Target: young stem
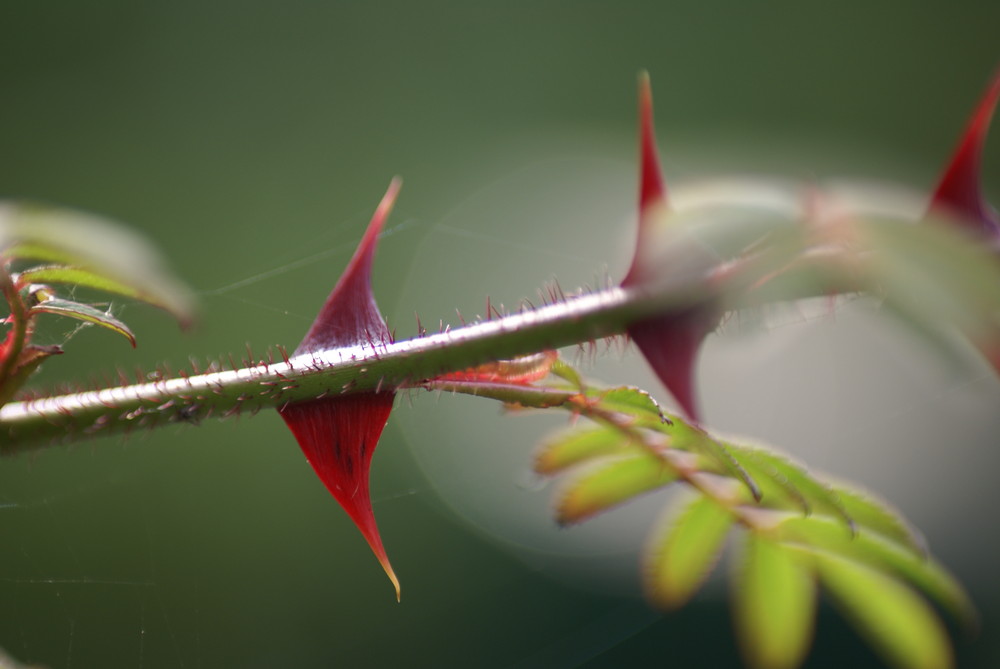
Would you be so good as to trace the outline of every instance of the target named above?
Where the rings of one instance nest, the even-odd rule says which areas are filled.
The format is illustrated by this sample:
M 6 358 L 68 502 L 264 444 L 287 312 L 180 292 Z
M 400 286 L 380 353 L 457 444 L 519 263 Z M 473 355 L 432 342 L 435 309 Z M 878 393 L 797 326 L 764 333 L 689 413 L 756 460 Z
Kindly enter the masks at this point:
M 7 301 L 10 311 L 9 320 L 11 328 L 6 337 L 7 348 L 0 362 L 0 388 L 14 372 L 25 343 L 28 338 L 28 314 L 20 295 L 6 268 L 0 268 L 0 291 Z

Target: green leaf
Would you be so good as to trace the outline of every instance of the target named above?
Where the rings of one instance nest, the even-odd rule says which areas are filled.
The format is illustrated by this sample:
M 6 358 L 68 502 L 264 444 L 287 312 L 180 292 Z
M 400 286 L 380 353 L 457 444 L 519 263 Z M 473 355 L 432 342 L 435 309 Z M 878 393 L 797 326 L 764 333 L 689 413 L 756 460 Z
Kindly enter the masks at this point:
M 733 515 L 713 500 L 703 495 L 698 495 L 672 518 L 665 532 L 653 541 L 647 553 L 646 587 L 651 599 L 663 608 L 674 609 L 684 605 L 699 588 L 711 572 L 721 553 L 725 538 L 734 521 Z
M 869 494 L 840 485 L 831 487 L 832 494 L 836 495 L 846 513 L 860 525 L 923 554 L 928 551 L 923 537 L 884 501 L 880 500 Z
M 582 392 L 585 388 L 585 385 L 577 370 L 558 357 L 552 365 L 550 373 L 567 381 L 573 388 Z
M 62 265 L 72 265 L 74 261 L 73 256 L 46 245 L 38 243 L 14 242 L 0 252 L 0 257 L 12 260 L 33 260 Z
M 811 505 L 799 489 L 773 467 L 766 463 L 753 457 L 748 451 L 731 443 L 726 443 L 728 451 L 744 471 L 753 479 L 760 489 L 760 505 L 765 508 L 779 510 L 794 510 L 807 514 L 811 512 Z
M 855 521 L 837 494 L 827 485 L 811 476 L 806 469 L 787 457 L 760 447 L 750 447 L 733 444 L 728 444 L 733 457 L 754 475 L 757 482 L 769 477 L 780 486 L 786 495 L 790 498 L 808 514 L 814 512 L 840 517 L 853 532 Z
M 648 392 L 635 387 L 623 386 L 597 392 L 602 407 L 611 410 L 639 417 L 655 418 L 659 423 L 668 422 L 659 405 Z
M 952 651 L 946 631 L 936 614 L 913 590 L 885 574 L 854 562 L 828 554 L 816 553 L 814 557 L 817 571 L 822 582 L 859 633 L 866 637 L 888 662 L 903 669 L 942 669 L 953 665 Z
M 723 443 L 713 438 L 703 430 L 683 422 L 678 418 L 674 418 L 671 432 L 672 438 L 672 446 L 677 449 L 702 453 L 708 456 L 721 466 L 723 471 L 744 484 L 756 502 L 760 502 L 762 498 L 762 491 L 757 483 Z
M 962 587 L 941 565 L 904 544 L 895 543 L 881 536 L 863 529 L 853 536 L 846 531 L 843 525 L 832 519 L 814 516 L 807 518 L 792 516 L 781 522 L 775 530 L 775 536 L 783 542 L 797 545 L 814 552 L 831 553 L 908 581 L 937 601 L 967 626 L 976 627 L 975 609 Z
M 31 283 L 45 284 L 58 283 L 90 288 L 156 304 L 155 298 L 146 296 L 134 287 L 127 285 L 88 269 L 55 265 L 47 265 L 24 270 L 18 274 L 18 284 L 23 285 Z
M 559 523 L 565 525 L 581 521 L 644 493 L 667 485 L 677 480 L 677 475 L 667 462 L 648 453 L 616 459 L 578 477 L 569 484 L 557 507 L 556 514 Z
M 88 305 L 58 298 L 50 298 L 34 306 L 30 310 L 31 314 L 40 313 L 50 313 L 69 317 L 97 325 L 118 333 L 127 338 L 133 347 L 136 345 L 135 337 L 129 328 L 119 320 L 108 314 Z
M 671 422 L 653 398 L 647 392 L 637 388 L 628 386 L 611 388 L 588 388 L 584 392 L 586 398 L 598 412 L 604 412 L 608 414 L 616 414 L 627 417 L 627 422 L 630 426 L 647 428 L 658 430 Z
M 587 430 L 574 429 L 557 436 L 542 446 L 535 458 L 535 471 L 540 474 L 549 475 L 557 474 L 572 466 L 600 457 L 631 452 L 636 454 L 640 449 L 629 444 L 629 437 L 620 431 L 606 428 L 599 428 Z
M 799 666 L 809 647 L 814 627 L 816 593 L 813 577 L 796 555 L 780 545 L 749 531 L 746 536 L 741 566 L 736 583 L 734 602 L 734 616 L 743 654 L 751 666 L 782 669 Z
M 159 253 L 144 239 L 130 230 L 99 217 L 71 210 L 20 203 L 0 205 L 0 256 L 15 260 L 36 260 L 88 269 L 95 274 L 132 289 L 142 299 L 162 307 L 170 312 L 185 326 L 194 318 L 192 293 L 168 271 Z

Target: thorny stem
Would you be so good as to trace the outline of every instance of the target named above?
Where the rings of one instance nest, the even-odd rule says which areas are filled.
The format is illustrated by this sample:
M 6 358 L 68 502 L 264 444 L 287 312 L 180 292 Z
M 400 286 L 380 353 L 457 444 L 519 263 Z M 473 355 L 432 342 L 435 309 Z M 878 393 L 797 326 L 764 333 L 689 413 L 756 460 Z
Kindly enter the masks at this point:
M 248 362 L 247 367 L 165 379 L 159 378 L 143 383 L 9 403 L 0 409 L 0 455 L 13 454 L 61 441 L 73 441 L 93 435 L 107 435 L 179 423 L 197 423 L 210 416 L 227 417 L 293 402 L 364 391 L 422 386 L 427 379 L 487 362 L 587 342 L 625 332 L 630 324 L 649 317 L 683 313 L 697 304 L 714 303 L 726 310 L 778 299 L 795 299 L 859 289 L 856 279 L 842 274 L 832 283 L 807 282 L 761 299 L 760 284 L 771 265 L 751 256 L 715 267 L 706 275 L 690 275 L 668 285 L 606 289 L 565 299 L 528 311 L 404 341 L 319 351 L 275 362 Z
M 647 315 L 688 307 L 692 298 L 645 294 L 639 291 L 610 288 L 528 311 L 436 334 L 388 344 L 321 351 L 272 363 L 260 363 L 239 369 L 215 372 L 11 403 L 0 409 L 0 454 L 13 454 L 60 441 L 71 441 L 92 435 L 105 435 L 186 422 L 196 423 L 209 416 L 224 417 L 329 395 L 418 385 L 423 381 L 443 373 L 464 369 L 487 361 L 570 345 L 622 333 L 628 324 Z

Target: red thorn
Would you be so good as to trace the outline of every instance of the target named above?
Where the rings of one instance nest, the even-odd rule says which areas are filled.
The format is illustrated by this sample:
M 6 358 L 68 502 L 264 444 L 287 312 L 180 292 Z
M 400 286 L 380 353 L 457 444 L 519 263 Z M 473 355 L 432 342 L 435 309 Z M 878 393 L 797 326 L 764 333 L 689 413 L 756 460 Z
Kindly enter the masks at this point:
M 299 354 L 339 347 L 354 345 L 362 341 L 358 335 L 366 330 L 384 340 L 388 340 L 390 333 L 372 295 L 370 277 L 377 240 L 398 193 L 402 182 L 397 178 L 392 180 L 387 191 L 380 202 L 356 251 L 311 327 L 294 353 Z
M 642 72 L 639 79 L 640 173 L 639 206 L 639 222 L 636 249 L 631 266 L 622 284 L 624 286 L 632 285 L 641 279 L 641 274 L 646 270 L 642 266 L 642 250 L 649 240 L 650 229 L 655 219 L 655 210 L 667 206 L 667 197 L 660 167 L 656 143 L 651 86 L 648 73 Z
M 649 74 L 644 72 L 640 76 L 639 85 L 640 143 L 641 160 L 640 191 L 640 211 L 644 212 L 652 206 L 666 201 L 666 193 L 662 177 L 656 145 L 652 94 Z
M 696 388 L 696 365 L 701 345 L 708 333 L 714 329 L 718 319 L 701 307 L 685 314 L 654 317 L 632 325 L 627 331 L 662 382 L 673 396 L 686 415 L 697 421 L 701 420 Z
M 698 421 L 699 416 L 695 388 L 695 372 L 698 353 L 702 342 L 718 323 L 718 314 L 709 305 L 698 305 L 683 313 L 654 317 L 631 325 L 627 331 L 662 382 L 687 414 Z M 621 285 L 625 287 L 640 284 L 655 275 L 670 271 L 669 267 L 650 267 L 644 252 L 651 244 L 658 213 L 666 210 L 668 204 L 656 147 L 651 88 L 648 73 L 641 73 L 639 81 L 640 171 L 639 214 L 636 248 L 630 268 Z
M 985 234 L 994 241 L 1000 241 L 1000 224 L 995 213 L 984 199 L 980 185 L 981 159 L 992 115 L 1000 97 L 1000 69 L 994 75 L 990 86 L 981 99 L 933 196 L 930 207 L 932 212 L 936 210 L 957 217 L 956 221 L 964 226 Z
M 362 393 L 354 395 L 290 404 L 281 409 L 280 414 L 295 436 L 308 460 L 323 483 L 356 524 L 394 586 L 399 598 L 399 582 L 389 562 L 376 525 L 369 495 L 369 474 L 371 458 L 379 437 L 391 411 L 393 402 L 393 393 Z
M 385 551 L 376 524 L 369 496 L 369 474 L 372 455 L 392 408 L 394 392 L 381 392 L 381 380 L 376 391 L 284 404 L 279 411 L 320 479 L 356 524 L 392 582 L 399 599 L 400 587 Z M 371 288 L 371 271 L 378 238 L 400 187 L 400 181 L 394 178 L 376 210 L 358 248 L 295 353 L 299 354 L 366 343 L 376 350 L 379 341 L 385 346 L 393 337 L 377 307 Z M 356 381 L 352 380 L 341 389 L 345 393 L 354 387 Z

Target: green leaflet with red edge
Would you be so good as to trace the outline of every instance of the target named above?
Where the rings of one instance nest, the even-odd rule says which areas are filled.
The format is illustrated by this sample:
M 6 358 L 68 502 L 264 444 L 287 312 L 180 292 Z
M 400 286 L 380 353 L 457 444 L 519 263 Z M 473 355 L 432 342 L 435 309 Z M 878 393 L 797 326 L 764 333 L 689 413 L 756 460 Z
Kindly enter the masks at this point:
M 646 552 L 646 589 L 652 601 L 665 609 L 676 609 L 685 604 L 698 590 L 710 574 L 723 550 L 725 538 L 735 520 L 734 515 L 710 498 L 702 495 L 697 495 L 671 516 L 663 531 L 657 534 Z
M 627 453 L 634 454 L 642 453 L 640 448 L 630 444 L 628 436 L 614 430 L 600 428 L 584 430 L 573 429 L 550 440 L 541 447 L 536 455 L 534 468 L 537 473 L 544 475 L 554 475 L 577 465 L 602 457 Z
M 744 656 L 750 666 L 771 669 L 792 669 L 800 664 L 809 648 L 815 621 L 816 589 L 812 575 L 797 559 L 793 551 L 778 543 L 752 533 L 747 533 L 744 539 L 742 559 L 735 582 L 733 615 Z
M 812 556 L 819 578 L 838 606 L 857 629 L 887 661 L 896 666 L 917 669 L 939 669 L 953 666 L 953 652 L 945 629 L 935 612 L 920 596 L 905 584 L 867 566 L 826 553 L 817 553 Z
M 369 494 L 369 475 L 372 456 L 391 411 L 395 392 L 387 390 L 290 403 L 280 408 L 279 412 L 295 437 L 307 459 L 323 483 L 356 524 L 392 583 L 399 599 L 400 585 L 386 554 L 375 520 Z M 295 353 L 299 355 L 341 347 L 358 346 L 379 347 L 392 342 L 391 334 L 377 306 L 371 288 L 371 271 L 378 238 L 398 193 L 401 181 L 394 179 L 380 202 L 356 251 Z
M 563 525 L 570 525 L 584 520 L 632 499 L 637 496 L 663 487 L 678 480 L 677 474 L 666 461 L 648 453 L 613 458 L 582 474 L 570 482 L 558 503 L 556 513 L 557 521 Z
M 800 547 L 810 551 L 833 554 L 877 570 L 918 588 L 938 602 L 966 626 L 973 629 L 977 624 L 977 615 L 974 607 L 959 583 L 938 563 L 922 552 L 915 551 L 909 546 L 864 528 L 853 536 L 838 520 L 819 516 L 804 517 L 799 515 L 789 515 L 774 528 L 774 536 L 787 545 Z

